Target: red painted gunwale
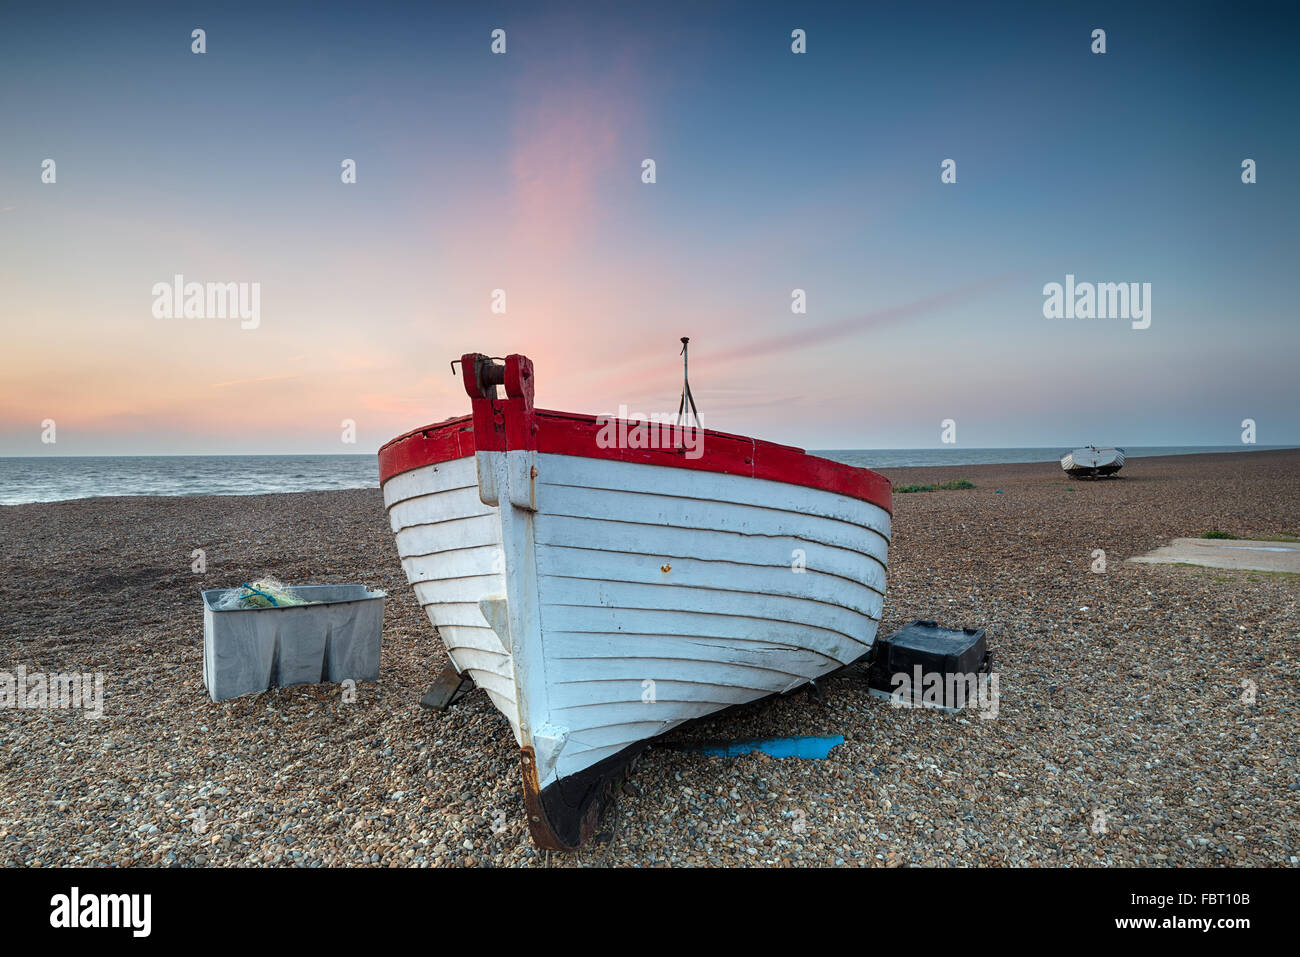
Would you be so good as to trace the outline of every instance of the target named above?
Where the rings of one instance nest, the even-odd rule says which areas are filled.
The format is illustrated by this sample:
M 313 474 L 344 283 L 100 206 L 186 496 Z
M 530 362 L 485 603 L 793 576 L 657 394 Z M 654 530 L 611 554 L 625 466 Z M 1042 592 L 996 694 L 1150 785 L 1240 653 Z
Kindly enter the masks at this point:
M 712 430 L 704 430 L 701 458 L 687 458 L 684 448 L 602 448 L 597 442 L 598 433 L 610 422 L 626 421 L 628 430 L 636 427 L 637 421 L 592 416 L 536 409 L 530 411 L 536 428 L 533 447 L 539 452 L 740 475 L 824 490 L 867 501 L 892 514 L 891 486 L 887 479 L 873 471 L 811 455 L 799 448 Z M 394 476 L 421 467 L 471 456 L 476 450 L 473 415 L 466 415 L 415 429 L 388 442 L 378 451 L 381 486 Z

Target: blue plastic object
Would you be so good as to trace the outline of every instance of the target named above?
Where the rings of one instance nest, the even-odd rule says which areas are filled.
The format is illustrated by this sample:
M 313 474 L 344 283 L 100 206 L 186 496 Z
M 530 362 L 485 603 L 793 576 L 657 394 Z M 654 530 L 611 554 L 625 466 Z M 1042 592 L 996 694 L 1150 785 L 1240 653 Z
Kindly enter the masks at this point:
M 845 742 L 842 735 L 827 736 L 807 736 L 783 738 L 774 738 L 732 742 L 723 745 L 694 747 L 689 749 L 694 752 L 718 756 L 743 756 L 757 750 L 776 758 L 825 759 L 833 748 Z

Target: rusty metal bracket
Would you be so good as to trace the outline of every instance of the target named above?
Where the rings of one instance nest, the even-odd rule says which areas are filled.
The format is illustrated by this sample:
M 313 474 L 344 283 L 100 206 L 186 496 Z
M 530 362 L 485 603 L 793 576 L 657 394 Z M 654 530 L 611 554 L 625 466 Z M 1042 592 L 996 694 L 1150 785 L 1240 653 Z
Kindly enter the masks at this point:
M 539 784 L 535 750 L 530 746 L 524 746 L 519 749 L 524 801 L 531 836 L 536 846 L 547 850 L 572 851 L 589 841 L 595 834 L 602 813 L 614 790 L 622 768 L 595 774 L 595 785 L 587 800 L 577 807 L 567 808 L 561 800 L 550 801 Z

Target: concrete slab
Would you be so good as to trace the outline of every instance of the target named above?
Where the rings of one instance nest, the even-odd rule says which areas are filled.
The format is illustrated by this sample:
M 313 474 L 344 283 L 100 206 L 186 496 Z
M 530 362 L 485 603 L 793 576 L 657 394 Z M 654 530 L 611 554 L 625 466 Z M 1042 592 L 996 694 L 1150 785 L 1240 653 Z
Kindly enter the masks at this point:
M 1184 563 L 1208 567 L 1294 573 L 1300 574 L 1300 543 L 1224 539 L 1178 538 L 1146 555 L 1128 559 L 1140 563 Z

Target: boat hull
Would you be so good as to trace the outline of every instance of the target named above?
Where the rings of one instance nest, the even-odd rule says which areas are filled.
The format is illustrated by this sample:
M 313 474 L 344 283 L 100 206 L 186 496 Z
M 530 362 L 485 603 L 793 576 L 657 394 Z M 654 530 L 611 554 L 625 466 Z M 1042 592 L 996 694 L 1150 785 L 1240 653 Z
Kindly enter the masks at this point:
M 1126 462 L 1124 450 L 1116 448 L 1100 448 L 1086 447 L 1073 450 L 1061 458 L 1061 466 L 1066 473 L 1075 478 L 1084 478 L 1106 476 L 1116 474 Z
M 380 452 L 384 499 L 405 572 L 456 669 L 482 687 L 507 720 L 519 748 L 525 801 L 535 842 L 544 847 L 572 848 L 591 834 L 611 776 L 653 738 L 685 723 L 799 687 L 861 658 L 871 650 L 883 602 L 890 531 L 889 484 L 872 473 L 740 437 L 706 432 L 700 459 L 605 447 L 592 441 L 591 418 L 539 412 L 520 406 L 487 422 L 531 415 L 517 448 L 486 438 L 478 416 L 403 436 Z

